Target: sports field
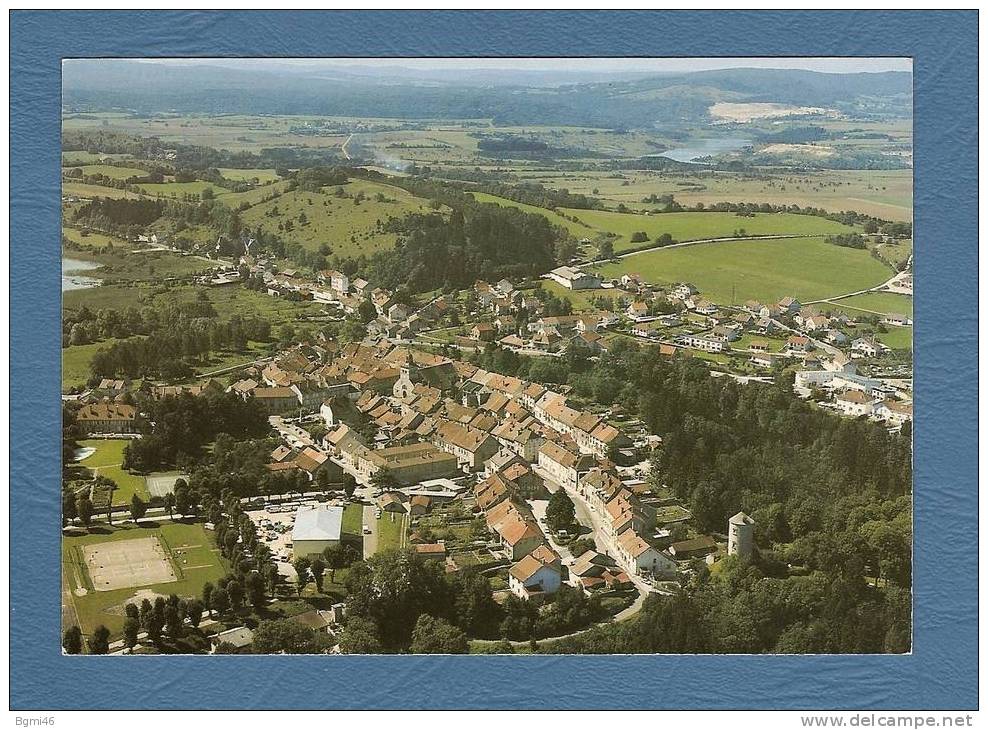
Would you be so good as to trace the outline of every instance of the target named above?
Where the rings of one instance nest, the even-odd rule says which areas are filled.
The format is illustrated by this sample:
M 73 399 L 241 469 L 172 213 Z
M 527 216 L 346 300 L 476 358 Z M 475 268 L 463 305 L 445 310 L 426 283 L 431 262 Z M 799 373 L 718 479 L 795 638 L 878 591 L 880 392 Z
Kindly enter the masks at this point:
M 110 478 L 117 484 L 117 488 L 113 493 L 112 505 L 127 505 L 131 503 L 132 497 L 136 494 L 147 502 L 150 497 L 144 476 L 132 474 L 122 468 L 123 451 L 130 441 L 126 439 L 90 439 L 78 442 L 82 448 L 94 448 L 95 452 L 78 463 L 91 470 L 93 474 Z
M 802 301 L 809 301 L 876 286 L 888 278 L 892 271 L 877 261 L 865 250 L 845 248 L 826 243 L 822 238 L 768 239 L 712 243 L 645 252 L 599 267 L 606 278 L 617 278 L 626 273 L 638 273 L 647 281 L 655 284 L 692 283 L 710 300 L 722 304 L 741 303 L 749 299 L 772 303 L 785 296 L 793 296 Z
M 163 497 L 168 494 L 173 492 L 175 482 L 180 479 L 188 480 L 188 475 L 178 472 L 155 472 L 148 475 L 146 478 L 147 487 L 150 494 L 155 497 Z
M 62 552 L 63 622 L 78 624 L 85 634 L 90 634 L 99 623 L 107 626 L 116 639 L 121 633 L 125 616 L 124 605 L 129 601 L 174 593 L 183 597 L 198 597 L 205 582 L 214 582 L 226 573 L 227 568 L 210 536 L 199 524 L 163 521 L 158 524 L 124 524 L 111 528 L 94 526 L 92 534 L 76 537 L 62 536 Z M 94 579 L 86 555 L 112 558 L 113 563 L 104 560 Z M 146 567 L 127 571 L 117 563 L 123 559 L 145 561 Z M 119 585 L 100 588 L 93 582 L 112 573 Z M 156 542 L 160 550 L 152 549 Z M 105 566 L 117 565 L 111 570 Z
M 145 585 L 175 582 L 177 578 L 167 553 L 156 536 L 122 541 L 113 541 L 81 546 L 81 552 L 91 583 L 95 591 L 109 591 L 124 588 L 131 588 Z

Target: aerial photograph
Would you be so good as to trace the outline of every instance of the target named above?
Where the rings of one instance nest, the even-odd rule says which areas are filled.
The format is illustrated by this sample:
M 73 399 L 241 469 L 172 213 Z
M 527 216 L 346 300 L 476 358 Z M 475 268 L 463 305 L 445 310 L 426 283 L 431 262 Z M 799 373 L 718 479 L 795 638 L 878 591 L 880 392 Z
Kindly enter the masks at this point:
M 909 654 L 913 648 L 913 73 L 908 58 L 268 58 L 72 59 L 61 62 L 61 652 L 66 655 L 243 654 L 393 654 Z

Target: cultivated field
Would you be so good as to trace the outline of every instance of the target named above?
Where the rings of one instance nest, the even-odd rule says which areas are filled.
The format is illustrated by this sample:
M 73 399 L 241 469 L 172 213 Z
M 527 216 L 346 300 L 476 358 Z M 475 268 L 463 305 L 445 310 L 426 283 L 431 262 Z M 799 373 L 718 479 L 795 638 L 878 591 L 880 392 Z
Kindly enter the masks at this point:
M 125 180 L 137 176 L 143 176 L 148 173 L 144 170 L 139 168 L 125 167 L 103 164 L 82 165 L 80 168 L 84 176 L 100 175 L 117 180 Z
M 62 195 L 68 197 L 86 198 L 89 199 L 102 197 L 113 199 L 137 199 L 142 197 L 140 194 L 115 188 L 74 182 L 62 182 Z
M 647 281 L 659 284 L 690 282 L 699 288 L 703 296 L 721 304 L 742 303 L 750 298 L 772 303 L 787 295 L 808 301 L 875 286 L 886 280 L 892 272 L 863 250 L 846 248 L 827 243 L 821 238 L 799 238 L 711 243 L 642 253 L 600 267 L 601 274 L 609 278 L 617 278 L 626 273 L 638 273 Z

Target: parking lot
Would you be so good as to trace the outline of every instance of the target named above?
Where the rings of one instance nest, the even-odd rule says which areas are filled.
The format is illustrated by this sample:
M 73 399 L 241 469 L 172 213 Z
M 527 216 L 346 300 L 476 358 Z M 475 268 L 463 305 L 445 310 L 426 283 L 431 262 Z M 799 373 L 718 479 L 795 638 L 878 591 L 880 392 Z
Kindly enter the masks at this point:
M 292 565 L 293 556 L 292 545 L 292 533 L 296 513 L 299 507 L 326 504 L 343 506 L 343 502 L 338 500 L 328 502 L 319 502 L 315 498 L 288 502 L 278 505 L 270 504 L 260 509 L 248 509 L 246 513 L 257 527 L 259 540 L 268 546 L 273 554 L 280 573 L 293 582 L 298 577 Z

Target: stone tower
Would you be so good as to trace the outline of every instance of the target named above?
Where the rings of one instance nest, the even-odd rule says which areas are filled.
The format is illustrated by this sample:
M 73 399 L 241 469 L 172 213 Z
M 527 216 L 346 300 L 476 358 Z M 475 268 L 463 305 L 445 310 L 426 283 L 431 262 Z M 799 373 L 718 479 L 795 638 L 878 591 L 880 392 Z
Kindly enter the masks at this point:
M 754 544 L 753 538 L 754 520 L 743 512 L 739 512 L 729 519 L 728 540 L 728 555 L 737 555 L 742 558 L 750 558 L 753 552 Z

